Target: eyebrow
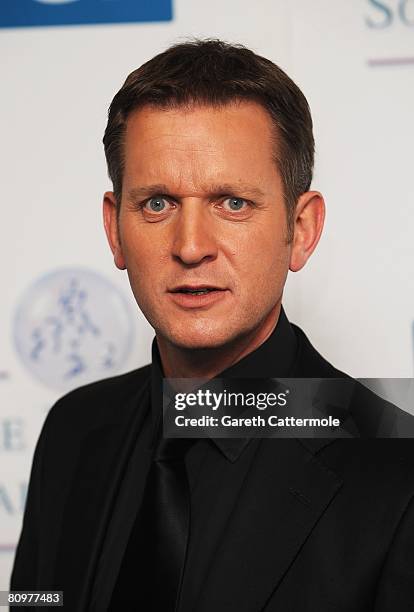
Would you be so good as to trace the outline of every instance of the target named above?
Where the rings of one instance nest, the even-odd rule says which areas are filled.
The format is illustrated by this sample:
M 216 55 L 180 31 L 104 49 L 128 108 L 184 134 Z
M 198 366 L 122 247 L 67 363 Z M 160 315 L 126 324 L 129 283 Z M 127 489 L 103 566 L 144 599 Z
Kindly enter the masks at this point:
M 215 185 L 205 190 L 208 197 L 217 197 L 225 195 L 235 195 L 237 194 L 244 195 L 255 198 L 260 198 L 265 196 L 264 192 L 260 189 L 244 183 L 238 183 L 235 185 L 228 183 Z M 170 195 L 176 199 L 181 199 L 178 195 L 165 184 L 153 184 L 134 188 L 133 188 L 128 191 L 128 199 L 131 201 L 136 201 L 145 196 L 158 195 Z

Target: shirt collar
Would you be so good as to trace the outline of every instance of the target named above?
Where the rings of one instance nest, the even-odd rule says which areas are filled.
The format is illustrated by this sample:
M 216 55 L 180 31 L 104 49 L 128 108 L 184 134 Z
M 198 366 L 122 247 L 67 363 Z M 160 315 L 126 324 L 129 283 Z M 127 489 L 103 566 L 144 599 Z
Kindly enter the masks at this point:
M 228 368 L 218 374 L 215 378 L 267 378 L 288 377 L 293 367 L 297 350 L 297 342 L 295 333 L 287 318 L 282 307 L 278 321 L 270 337 L 256 349 Z M 162 395 L 163 373 L 161 361 L 156 340 L 154 339 L 152 345 L 151 384 L 151 416 L 154 435 L 154 442 L 158 433 L 162 411 Z M 224 455 L 232 462 L 236 461 L 249 442 L 249 438 L 211 438 L 212 441 Z

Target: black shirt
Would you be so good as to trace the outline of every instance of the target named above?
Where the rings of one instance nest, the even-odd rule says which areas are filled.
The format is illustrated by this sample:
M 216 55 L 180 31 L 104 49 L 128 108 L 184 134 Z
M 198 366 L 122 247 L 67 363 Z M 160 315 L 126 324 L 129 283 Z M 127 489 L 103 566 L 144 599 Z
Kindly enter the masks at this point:
M 185 460 L 190 490 L 191 518 L 189 544 L 180 598 L 181 603 L 191 609 L 196 606 L 197 597 L 206 578 L 224 533 L 231 519 L 231 515 L 243 488 L 243 482 L 253 463 L 260 441 L 243 438 L 197 439 L 188 452 Z M 218 378 L 269 378 L 289 376 L 294 366 L 297 349 L 296 336 L 282 308 L 278 322 L 270 337 L 255 350 L 219 374 Z M 111 603 L 111 610 L 121 610 L 134 609 L 134 602 L 138 603 L 137 594 L 139 547 L 136 535 L 136 524 L 131 536 L 121 567 Z M 154 339 L 152 347 L 150 410 L 136 444 L 148 444 L 153 450 L 160 434 L 162 407 L 162 394 L 163 372 L 157 344 Z M 124 497 L 121 490 L 120 503 Z

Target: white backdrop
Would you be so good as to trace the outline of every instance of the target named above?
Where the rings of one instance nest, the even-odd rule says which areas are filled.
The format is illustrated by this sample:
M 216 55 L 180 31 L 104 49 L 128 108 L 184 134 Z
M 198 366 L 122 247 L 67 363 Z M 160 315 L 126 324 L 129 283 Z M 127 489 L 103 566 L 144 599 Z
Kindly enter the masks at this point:
M 132 369 L 148 362 L 152 332 L 131 298 L 126 274 L 115 270 L 104 236 L 101 220 L 101 195 L 109 187 L 101 142 L 109 102 L 129 72 L 172 43 L 189 36 L 212 36 L 243 43 L 276 62 L 294 78 L 309 100 L 314 117 L 318 159 L 313 187 L 325 193 L 328 211 L 325 235 L 306 270 L 289 277 L 284 302 L 290 319 L 302 326 L 322 353 L 338 367 L 358 377 L 413 377 L 414 276 L 411 268 L 413 260 L 414 197 L 412 144 L 414 140 L 414 0 L 234 0 L 201 2 L 173 0 L 173 20 L 163 23 L 0 29 L 1 85 L 0 109 L 2 222 L 1 229 L 2 298 L 0 302 L 0 589 L 7 588 L 14 547 L 20 528 L 25 493 L 34 445 L 48 409 L 64 390 L 85 380 Z M 52 312 L 58 301 L 68 321 L 77 316 L 84 331 L 83 359 L 90 370 L 66 378 L 59 370 L 59 343 L 64 337 Z M 130 346 L 121 347 L 110 339 L 114 319 L 123 338 L 132 338 Z M 54 279 L 65 279 L 63 296 L 55 292 Z M 36 327 L 36 314 L 47 310 L 43 328 Z M 78 367 L 77 340 L 72 338 L 74 370 Z M 109 282 L 114 300 L 99 299 Z M 46 332 L 53 348 L 46 354 L 43 343 Z M 93 362 L 98 352 L 101 362 Z

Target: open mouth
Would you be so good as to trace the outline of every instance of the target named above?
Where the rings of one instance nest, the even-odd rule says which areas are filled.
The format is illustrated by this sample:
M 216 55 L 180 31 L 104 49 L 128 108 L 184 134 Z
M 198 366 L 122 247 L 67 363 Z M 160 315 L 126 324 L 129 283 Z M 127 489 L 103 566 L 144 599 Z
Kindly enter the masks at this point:
M 209 308 L 215 304 L 225 299 L 225 298 L 228 293 L 227 289 L 208 285 L 182 285 L 169 290 L 170 299 L 181 308 L 188 309 Z
M 186 289 L 178 291 L 181 293 L 193 295 L 202 295 L 210 293 L 213 291 L 217 291 L 217 289 L 203 289 L 197 290 Z
M 206 295 L 213 292 L 223 291 L 224 290 L 217 287 L 212 287 L 202 286 L 196 287 L 182 286 L 172 290 L 172 293 L 178 293 L 192 295 Z

